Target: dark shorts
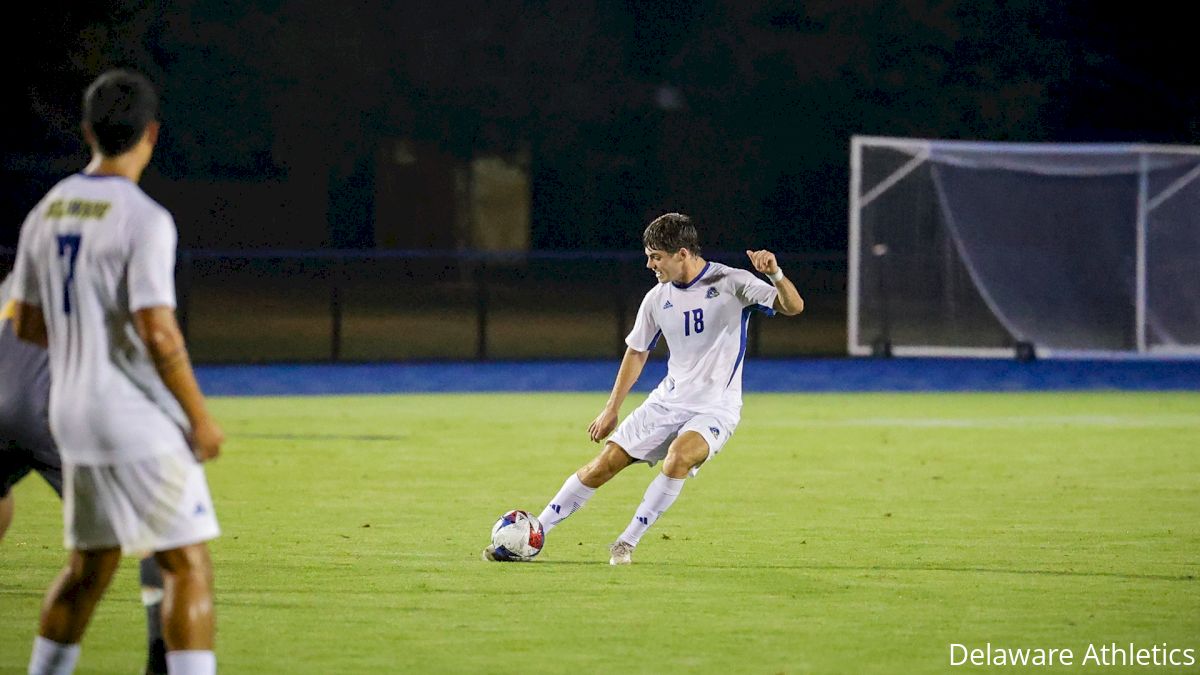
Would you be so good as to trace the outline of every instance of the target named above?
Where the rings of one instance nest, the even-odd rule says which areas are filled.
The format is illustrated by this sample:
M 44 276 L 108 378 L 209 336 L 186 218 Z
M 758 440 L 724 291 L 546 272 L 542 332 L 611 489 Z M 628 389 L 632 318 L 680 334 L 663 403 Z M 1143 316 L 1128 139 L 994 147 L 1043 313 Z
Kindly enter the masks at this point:
M 49 395 L 48 365 L 45 351 L 16 339 L 8 322 L 0 322 L 0 498 L 7 496 L 12 486 L 33 470 L 38 473 L 62 496 L 62 476 L 60 456 L 49 429 L 47 411 Z
M 63 489 L 62 467 L 57 454 L 52 447 L 48 453 L 45 448 L 41 449 L 26 448 L 13 441 L 0 441 L 0 498 L 6 497 L 14 485 L 32 471 L 39 473 L 61 498 Z

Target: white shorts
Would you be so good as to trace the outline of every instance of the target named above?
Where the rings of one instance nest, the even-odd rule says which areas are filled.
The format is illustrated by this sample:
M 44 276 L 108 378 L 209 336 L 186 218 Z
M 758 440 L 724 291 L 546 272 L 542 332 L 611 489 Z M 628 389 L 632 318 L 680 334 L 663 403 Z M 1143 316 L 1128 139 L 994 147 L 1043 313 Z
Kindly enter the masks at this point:
M 88 550 L 120 547 L 126 555 L 142 555 L 152 552 L 169 550 L 210 540 L 220 534 L 203 468 L 191 455 L 165 454 L 125 464 L 107 465 L 82 465 L 64 464 L 64 542 L 68 549 Z
M 608 439 L 622 448 L 635 460 L 645 462 L 652 466 L 666 457 L 669 446 L 679 435 L 687 431 L 695 431 L 706 440 L 709 450 L 705 461 L 717 455 L 732 435 L 739 421 L 737 415 L 700 414 L 690 411 L 667 407 L 657 403 L 646 402 L 629 414 Z M 690 470 L 689 475 L 695 476 L 699 469 L 699 464 Z

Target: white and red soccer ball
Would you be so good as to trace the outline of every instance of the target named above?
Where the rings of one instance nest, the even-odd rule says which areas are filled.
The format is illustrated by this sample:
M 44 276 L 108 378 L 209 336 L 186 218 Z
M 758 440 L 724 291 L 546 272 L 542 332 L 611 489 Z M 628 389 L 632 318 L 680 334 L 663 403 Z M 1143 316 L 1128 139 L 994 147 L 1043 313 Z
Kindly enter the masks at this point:
M 492 528 L 492 541 L 497 558 L 524 561 L 532 559 L 541 551 L 544 543 L 544 531 L 539 519 L 524 510 L 512 510 L 501 516 Z

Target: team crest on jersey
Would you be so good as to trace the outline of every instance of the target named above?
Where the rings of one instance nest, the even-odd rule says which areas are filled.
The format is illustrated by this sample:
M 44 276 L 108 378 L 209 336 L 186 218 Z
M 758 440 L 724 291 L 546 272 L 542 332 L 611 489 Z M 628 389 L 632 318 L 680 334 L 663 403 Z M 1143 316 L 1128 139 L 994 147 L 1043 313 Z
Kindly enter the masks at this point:
M 668 300 L 663 304 L 663 309 L 669 309 L 673 307 L 673 304 Z
M 720 429 L 719 428 L 714 426 L 710 426 L 709 429 L 711 433 L 712 433 L 714 437 L 719 437 L 720 433 Z
M 719 296 L 719 291 L 714 287 L 710 287 L 706 294 L 706 299 L 710 299 Z

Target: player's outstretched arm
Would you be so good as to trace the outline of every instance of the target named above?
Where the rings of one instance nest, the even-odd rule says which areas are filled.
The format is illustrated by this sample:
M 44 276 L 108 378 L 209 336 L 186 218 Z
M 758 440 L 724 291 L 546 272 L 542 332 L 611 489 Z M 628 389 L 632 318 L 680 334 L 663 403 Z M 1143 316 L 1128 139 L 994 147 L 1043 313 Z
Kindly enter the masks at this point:
M 782 274 L 774 253 L 768 250 L 761 250 L 755 251 L 747 250 L 746 252 L 755 269 L 769 278 L 776 288 L 778 293 L 773 309 L 785 315 L 793 316 L 802 312 L 804 308 L 804 302 L 794 284 Z
M 619 414 L 620 408 L 632 387 L 639 377 L 649 356 L 649 351 L 638 351 L 628 347 L 623 358 L 610 396 L 603 409 L 588 427 L 589 438 L 594 442 L 598 442 L 608 436 L 615 429 Z
M 181 405 L 192 427 L 192 447 L 197 459 L 201 462 L 216 458 L 225 435 L 207 411 L 204 397 L 194 376 L 184 341 L 172 308 L 167 306 L 158 306 L 138 310 L 134 315 L 134 324 L 139 335 L 148 348 L 156 369 L 164 383 Z
M 12 310 L 12 317 L 14 333 L 18 338 L 44 348 L 48 347 L 48 335 L 42 308 L 38 305 L 33 305 L 18 301 L 14 301 L 14 306 Z

